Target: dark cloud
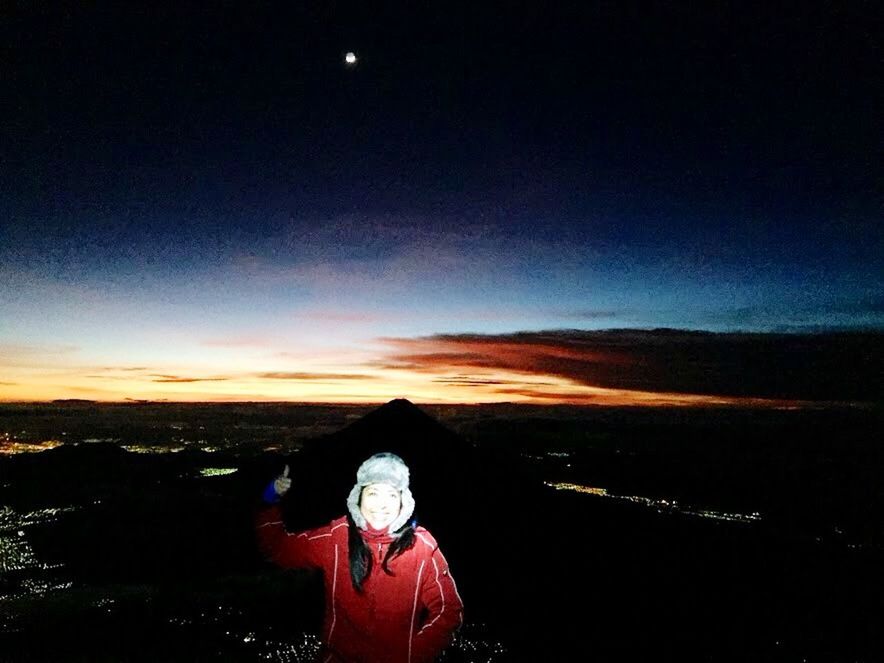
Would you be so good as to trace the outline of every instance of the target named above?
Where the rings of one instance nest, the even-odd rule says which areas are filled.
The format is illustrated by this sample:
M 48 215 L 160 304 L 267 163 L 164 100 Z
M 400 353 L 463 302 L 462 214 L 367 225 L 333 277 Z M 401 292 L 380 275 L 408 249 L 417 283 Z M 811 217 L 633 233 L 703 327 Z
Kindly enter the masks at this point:
M 291 372 L 269 372 L 258 374 L 258 378 L 268 379 L 309 381 L 316 380 L 364 380 L 373 379 L 372 376 L 361 374 L 345 374 L 323 373 Z
M 597 394 L 577 394 L 552 390 L 547 391 L 528 388 L 503 388 L 494 391 L 499 394 L 529 398 L 533 400 L 548 400 L 552 403 L 560 403 L 565 402 L 571 404 L 581 404 L 604 403 L 604 398 Z
M 808 334 L 728 333 L 660 329 L 591 331 L 564 330 L 493 335 L 463 334 L 411 339 L 388 339 L 397 349 L 387 357 L 388 365 L 418 366 L 425 372 L 446 370 L 468 373 L 470 368 L 514 371 L 537 376 L 555 376 L 588 386 L 649 392 L 738 397 L 838 401 L 880 401 L 884 395 L 884 334 L 875 332 Z
M 433 382 L 452 386 L 485 386 L 508 385 L 523 385 L 526 383 L 507 380 L 501 380 L 477 378 L 473 378 L 469 376 L 458 376 L 450 378 L 438 378 L 433 380 Z M 548 386 L 548 383 L 530 383 L 533 385 Z
M 230 378 L 224 377 L 196 378 L 175 376 L 171 375 L 155 375 L 150 377 L 156 378 L 152 382 L 163 383 L 189 383 L 198 382 L 221 381 L 225 381 Z
M 393 361 L 381 362 L 384 368 L 399 370 L 410 370 L 420 372 L 435 372 L 438 365 L 461 366 L 466 366 L 474 368 L 495 368 L 499 367 L 494 358 L 481 353 L 439 352 L 441 353 L 421 353 L 396 355 Z

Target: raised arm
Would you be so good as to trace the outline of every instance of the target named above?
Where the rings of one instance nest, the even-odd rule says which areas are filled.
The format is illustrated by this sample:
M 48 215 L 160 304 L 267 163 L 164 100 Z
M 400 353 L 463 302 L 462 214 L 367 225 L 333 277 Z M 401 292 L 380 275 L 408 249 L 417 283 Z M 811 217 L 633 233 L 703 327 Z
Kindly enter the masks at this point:
M 289 466 L 286 465 L 283 473 L 267 486 L 262 497 L 267 506 L 259 511 L 256 517 L 256 533 L 259 547 L 266 558 L 280 566 L 288 568 L 315 568 L 321 565 L 323 543 L 328 541 L 328 527 L 296 533 L 290 533 L 286 531 L 278 501 L 290 489 Z

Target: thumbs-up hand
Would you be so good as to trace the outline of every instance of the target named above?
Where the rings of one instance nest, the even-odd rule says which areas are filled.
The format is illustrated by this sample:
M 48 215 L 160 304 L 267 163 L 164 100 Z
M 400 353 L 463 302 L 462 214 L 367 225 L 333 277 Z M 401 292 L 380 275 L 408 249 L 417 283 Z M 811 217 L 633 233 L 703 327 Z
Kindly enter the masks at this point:
M 273 487 L 276 493 L 281 497 L 291 488 L 291 480 L 289 476 L 290 469 L 288 464 L 286 464 L 282 475 L 276 478 L 273 483 Z

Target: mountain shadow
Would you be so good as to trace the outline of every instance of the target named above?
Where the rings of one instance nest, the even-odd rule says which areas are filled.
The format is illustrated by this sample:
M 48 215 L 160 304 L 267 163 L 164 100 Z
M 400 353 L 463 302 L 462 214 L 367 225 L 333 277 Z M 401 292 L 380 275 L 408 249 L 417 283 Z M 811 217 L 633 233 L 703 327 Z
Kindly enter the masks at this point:
M 314 441 L 293 458 L 294 487 L 285 501 L 289 529 L 299 529 L 341 515 L 359 463 L 376 451 L 399 453 L 411 469 L 417 517 L 436 536 L 456 578 L 469 623 L 488 625 L 490 639 L 499 635 L 513 661 L 645 661 L 657 658 L 686 661 L 783 660 L 774 649 L 784 632 L 796 642 L 816 642 L 815 648 L 861 652 L 866 645 L 851 645 L 872 612 L 868 592 L 856 592 L 855 580 L 872 572 L 857 559 L 837 574 L 830 570 L 833 551 L 792 541 L 760 523 L 734 523 L 657 511 L 636 503 L 593 498 L 571 491 L 556 490 L 543 483 L 554 464 L 537 455 L 527 457 L 503 443 L 486 452 L 453 433 L 406 400 L 386 404 L 339 432 Z M 817 635 L 802 630 L 805 602 L 819 612 Z M 849 611 L 850 616 L 835 622 L 837 611 Z
M 494 491 L 489 491 L 489 486 L 509 485 L 513 477 L 506 481 L 499 475 L 503 465 L 499 462 L 489 463 L 485 454 L 406 399 L 396 399 L 378 408 L 340 431 L 309 442 L 292 461 L 293 487 L 285 503 L 288 525 L 299 528 L 320 524 L 345 513 L 347 497 L 354 483 L 357 469 L 364 460 L 375 453 L 386 451 L 399 455 L 411 469 L 411 488 L 416 500 L 416 517 L 429 526 L 442 527 L 469 519 L 471 513 L 486 513 L 494 508 Z
M 564 583 L 559 579 L 560 569 L 578 566 L 587 549 L 571 540 L 566 547 L 566 524 L 588 516 L 585 500 L 574 501 L 542 483 L 538 470 L 513 451 L 479 449 L 406 400 L 395 400 L 373 411 L 342 430 L 309 443 L 291 459 L 293 486 L 283 503 L 286 522 L 290 531 L 316 526 L 346 512 L 346 498 L 353 485 L 358 464 L 375 452 L 389 451 L 400 455 L 410 468 L 417 519 L 433 533 L 450 563 L 472 622 L 504 624 L 527 640 L 510 644 L 525 653 L 533 646 L 533 631 L 538 628 L 564 628 L 572 635 L 581 631 L 562 617 L 561 609 L 547 610 L 542 606 L 561 606 L 569 593 L 585 594 L 585 577 L 577 576 Z M 548 654 L 556 648 L 543 639 L 535 646 Z M 559 644 L 570 650 L 575 644 L 564 639 Z

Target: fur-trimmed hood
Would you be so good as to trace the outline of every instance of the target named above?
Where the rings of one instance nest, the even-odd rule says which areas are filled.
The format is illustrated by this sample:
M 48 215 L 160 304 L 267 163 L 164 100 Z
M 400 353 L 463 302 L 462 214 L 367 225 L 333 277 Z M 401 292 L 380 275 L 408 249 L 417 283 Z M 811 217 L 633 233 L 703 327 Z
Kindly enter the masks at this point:
M 363 530 L 367 529 L 367 523 L 360 510 L 359 505 L 362 489 L 368 485 L 380 483 L 390 485 L 400 492 L 401 500 L 401 509 L 399 515 L 389 526 L 388 533 L 393 535 L 406 524 L 413 514 L 415 505 L 409 486 L 410 473 L 408 467 L 400 457 L 392 453 L 384 452 L 373 455 L 361 464 L 357 471 L 357 480 L 347 499 L 347 504 L 350 515 L 357 526 Z

